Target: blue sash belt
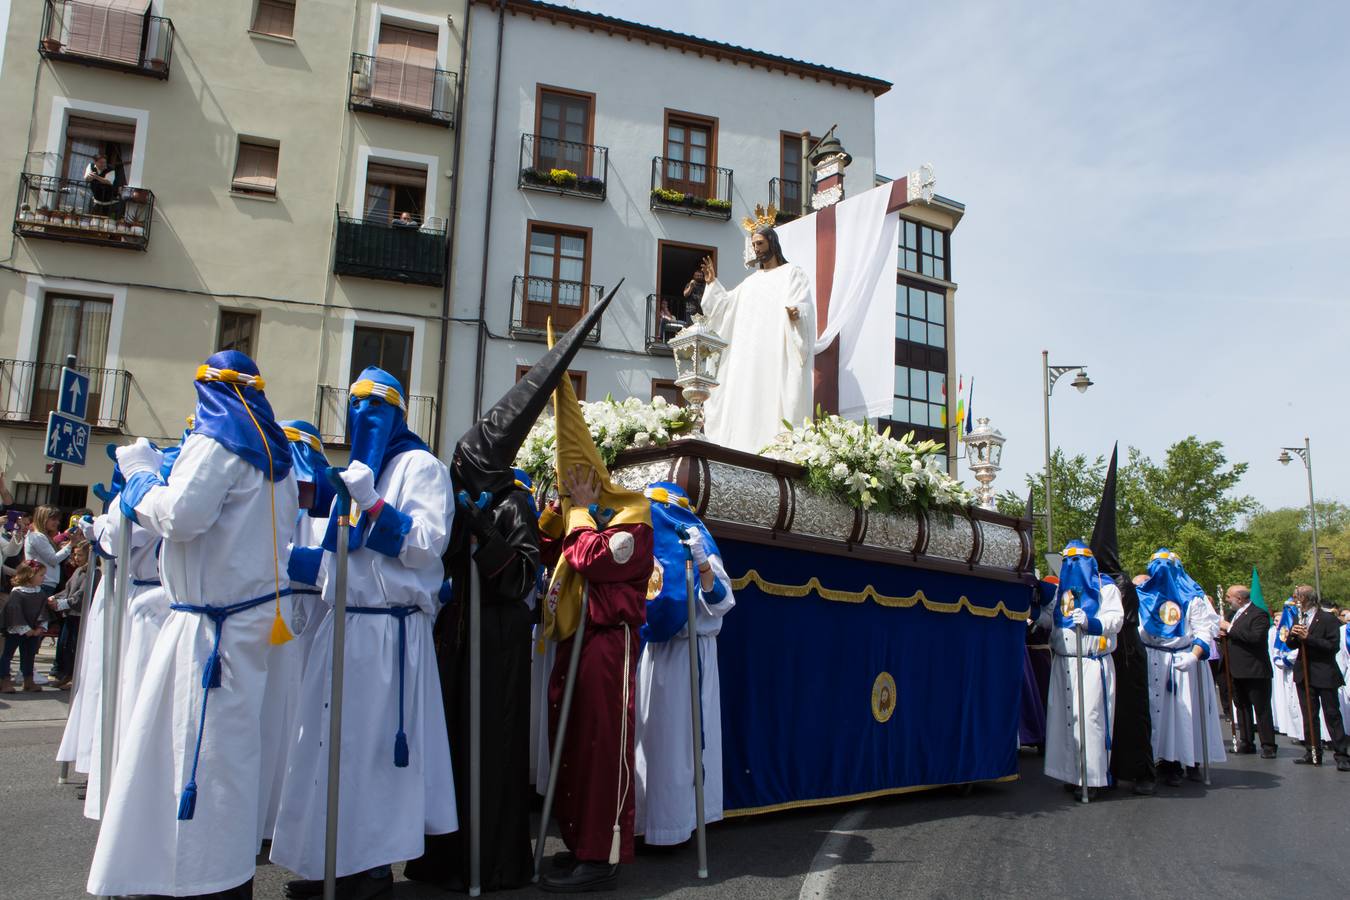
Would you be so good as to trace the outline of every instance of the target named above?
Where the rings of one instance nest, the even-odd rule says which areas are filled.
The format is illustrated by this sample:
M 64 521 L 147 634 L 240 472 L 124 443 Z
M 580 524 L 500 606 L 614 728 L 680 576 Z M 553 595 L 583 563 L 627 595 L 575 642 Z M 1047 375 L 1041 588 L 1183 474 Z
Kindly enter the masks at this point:
M 180 797 L 177 819 L 181 821 L 193 819 L 197 792 L 196 778 L 204 731 L 210 689 L 220 687 L 222 666 L 219 651 L 224 624 L 229 617 L 277 599 L 277 591 L 263 596 L 221 607 L 180 603 L 170 604 L 170 610 L 199 614 L 208 617 L 215 626 L 213 647 L 204 667 L 202 678 L 203 696 L 191 770 L 188 781 Z M 282 596 L 290 594 L 289 588 L 280 592 Z
M 132 579 L 132 585 L 136 587 L 159 587 L 163 585 L 159 579 Z
M 409 766 L 409 750 L 404 725 L 405 716 L 404 707 L 406 656 L 406 619 L 411 615 L 420 611 L 419 606 L 410 606 L 379 607 L 369 606 L 347 606 L 346 610 L 348 614 L 387 615 L 394 617 L 398 624 L 398 673 L 399 677 L 398 722 L 394 746 L 394 766 L 400 768 Z
M 1171 654 L 1168 660 L 1168 672 L 1165 686 L 1167 693 L 1175 693 L 1176 687 L 1173 675 L 1174 662 L 1175 654 L 1192 649 L 1193 644 L 1188 644 L 1182 647 L 1173 648 L 1152 644 L 1146 641 L 1141 641 L 1145 647 L 1151 649 Z

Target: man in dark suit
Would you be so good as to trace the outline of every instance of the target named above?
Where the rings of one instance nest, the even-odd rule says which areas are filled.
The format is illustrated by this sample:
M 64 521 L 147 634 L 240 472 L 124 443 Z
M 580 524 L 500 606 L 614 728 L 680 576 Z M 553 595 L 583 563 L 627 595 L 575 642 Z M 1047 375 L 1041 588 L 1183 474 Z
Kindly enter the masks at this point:
M 1268 648 L 1268 634 L 1271 622 L 1267 611 L 1251 603 L 1249 589 L 1235 584 L 1227 589 L 1226 600 L 1234 610 L 1230 620 L 1221 621 L 1220 628 L 1227 641 L 1227 663 L 1230 670 L 1239 731 L 1238 754 L 1252 754 L 1256 752 L 1253 736 L 1253 718 L 1261 744 L 1261 756 L 1268 759 L 1276 757 L 1276 742 L 1273 725 L 1271 701 L 1273 671 Z
M 1336 661 L 1340 637 L 1340 622 L 1332 612 L 1320 609 L 1318 595 L 1311 586 L 1301 585 L 1295 589 L 1294 596 L 1301 609 L 1299 622 L 1291 628 L 1286 644 L 1298 650 L 1301 658 L 1295 663 L 1294 678 L 1302 711 L 1308 750 L 1304 757 L 1296 760 L 1296 764 L 1320 764 L 1321 752 L 1313 753 L 1320 735 L 1317 726 L 1319 711 L 1324 716 L 1339 771 L 1350 772 L 1350 751 L 1339 707 L 1338 692 L 1344 681 Z

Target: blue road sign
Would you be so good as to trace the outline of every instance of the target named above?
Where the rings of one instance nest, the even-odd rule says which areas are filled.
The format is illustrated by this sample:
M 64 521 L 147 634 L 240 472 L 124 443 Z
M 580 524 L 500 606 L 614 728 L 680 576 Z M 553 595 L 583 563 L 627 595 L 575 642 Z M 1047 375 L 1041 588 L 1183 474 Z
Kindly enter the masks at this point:
M 86 419 L 90 380 L 88 376 L 68 367 L 62 368 L 58 409 L 62 413 L 80 420 Z
M 80 466 L 85 466 L 91 430 L 89 425 L 80 420 L 56 411 L 50 411 L 43 454 L 52 461 Z

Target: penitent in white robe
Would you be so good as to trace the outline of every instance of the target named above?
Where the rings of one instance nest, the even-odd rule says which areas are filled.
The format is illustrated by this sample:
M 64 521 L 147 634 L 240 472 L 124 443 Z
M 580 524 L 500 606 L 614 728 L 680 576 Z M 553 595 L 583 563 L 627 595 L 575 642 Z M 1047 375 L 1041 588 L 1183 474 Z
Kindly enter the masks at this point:
M 1350 625 L 1342 625 L 1340 635 L 1340 643 L 1336 658 L 1343 677 L 1346 683 L 1340 688 L 1338 693 L 1343 722 L 1350 723 L 1350 642 Z
M 651 845 L 675 845 L 685 842 L 696 829 L 688 625 L 669 641 L 647 643 L 640 658 L 637 678 L 635 832 Z M 716 640 L 724 616 L 735 604 L 730 582 L 719 556 L 709 557 L 715 576 L 728 591 L 722 601 L 709 604 L 698 584 L 697 622 L 703 750 L 705 823 L 721 821 L 723 814 L 723 777 L 719 678 Z M 665 575 L 684 579 L 684 571 Z
M 399 706 L 399 625 L 391 615 L 349 613 L 346 620 L 337 874 L 343 876 L 422 855 L 425 835 L 451 833 L 458 827 L 453 774 L 432 632 L 453 510 L 453 492 L 447 467 L 425 450 L 411 450 L 392 458 L 381 473 L 375 488 L 387 505 L 412 518 L 397 559 L 363 547 L 348 556 L 347 604 L 374 607 L 416 606 L 420 611 L 406 617 L 404 725 L 410 754 L 406 768 L 393 765 Z M 327 608 L 313 642 L 301 689 L 299 714 L 289 748 L 287 768 L 270 856 L 272 861 L 309 880 L 323 876 L 334 592 L 333 555 L 325 552 L 321 576 Z
M 705 431 L 711 442 L 749 453 L 758 453 L 785 429 L 784 419 L 796 426 L 813 415 L 815 308 L 809 281 L 802 268 L 785 263 L 770 270 L 755 270 L 730 293 L 716 279 L 707 286 L 702 302 L 707 325 L 730 344 L 722 354 L 716 375 L 719 382 L 707 401 Z M 787 307 L 797 308 L 800 317 L 794 322 L 788 318 Z
M 1187 767 L 1197 766 L 1204 761 L 1206 750 L 1201 741 L 1201 725 L 1196 713 L 1198 702 L 1204 718 L 1209 762 L 1226 762 L 1223 736 L 1218 715 L 1218 698 L 1208 657 L 1187 669 L 1178 671 L 1174 663 L 1180 654 L 1191 653 L 1194 641 L 1204 642 L 1211 657 L 1215 652 L 1220 620 L 1217 613 L 1203 597 L 1195 597 L 1186 605 L 1186 631 L 1179 637 L 1166 640 L 1149 635 L 1140 625 L 1140 638 L 1145 647 L 1148 660 L 1150 713 L 1152 724 L 1152 745 L 1155 759 L 1178 762 Z
M 1080 763 L 1079 690 L 1083 693 L 1086 727 L 1087 784 L 1090 788 L 1109 785 L 1110 767 L 1109 732 L 1115 709 L 1115 671 L 1111 655 L 1124 620 L 1120 589 L 1106 581 L 1101 586 L 1097 617 L 1102 623 L 1102 635 L 1082 634 L 1083 682 L 1080 688 L 1077 666 L 1077 638 L 1074 629 L 1054 627 L 1054 606 L 1048 605 L 1042 612 L 1038 625 L 1050 628 L 1049 642 L 1053 656 L 1047 706 L 1045 775 L 1066 783 L 1080 784 Z
M 205 615 L 171 610 L 158 636 L 128 727 L 126 753 L 119 758 L 88 881 L 88 891 L 96 895 L 155 894 L 181 897 L 227 890 L 252 878 L 258 846 L 259 759 L 261 752 L 261 722 L 274 698 L 264 692 L 274 609 L 270 601 L 227 618 L 221 636 L 221 687 L 211 689 L 196 778 L 198 789 L 194 818 L 178 821 L 177 806 L 190 773 L 203 701 L 203 673 L 215 640 L 216 626 Z M 297 507 L 297 488 L 292 475 L 272 485 L 263 473 L 209 437 L 195 433 L 186 439 L 166 486 L 151 489 L 135 509 L 141 525 L 164 539 L 159 566 L 165 587 L 177 603 L 222 607 L 275 593 L 286 588 L 287 546 Z

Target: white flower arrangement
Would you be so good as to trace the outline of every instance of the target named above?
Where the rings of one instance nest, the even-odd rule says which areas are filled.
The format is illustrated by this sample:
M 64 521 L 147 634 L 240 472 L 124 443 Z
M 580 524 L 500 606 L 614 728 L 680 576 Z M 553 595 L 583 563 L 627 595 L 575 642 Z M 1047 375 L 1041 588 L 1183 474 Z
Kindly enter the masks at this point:
M 580 406 L 594 441 L 606 466 L 611 468 L 619 453 L 629 448 L 664 447 L 676 436 L 690 430 L 693 424 L 692 412 L 688 409 L 671 404 L 659 395 L 647 403 L 633 396 L 619 402 L 610 397 L 598 402 L 581 402 Z M 555 422 L 552 416 L 542 416 L 531 429 L 515 460 L 515 465 L 529 473 L 537 485 L 552 482 L 556 442 Z
M 948 509 L 964 507 L 974 502 L 973 492 L 946 472 L 943 445 L 933 441 L 913 442 L 913 431 L 898 440 L 891 438 L 889 428 L 879 433 L 865 421 L 861 423 L 831 415 L 791 426 L 762 451 L 762 455 L 799 464 L 806 468 L 808 487 L 837 497 L 855 507 L 888 511 L 914 507 Z

